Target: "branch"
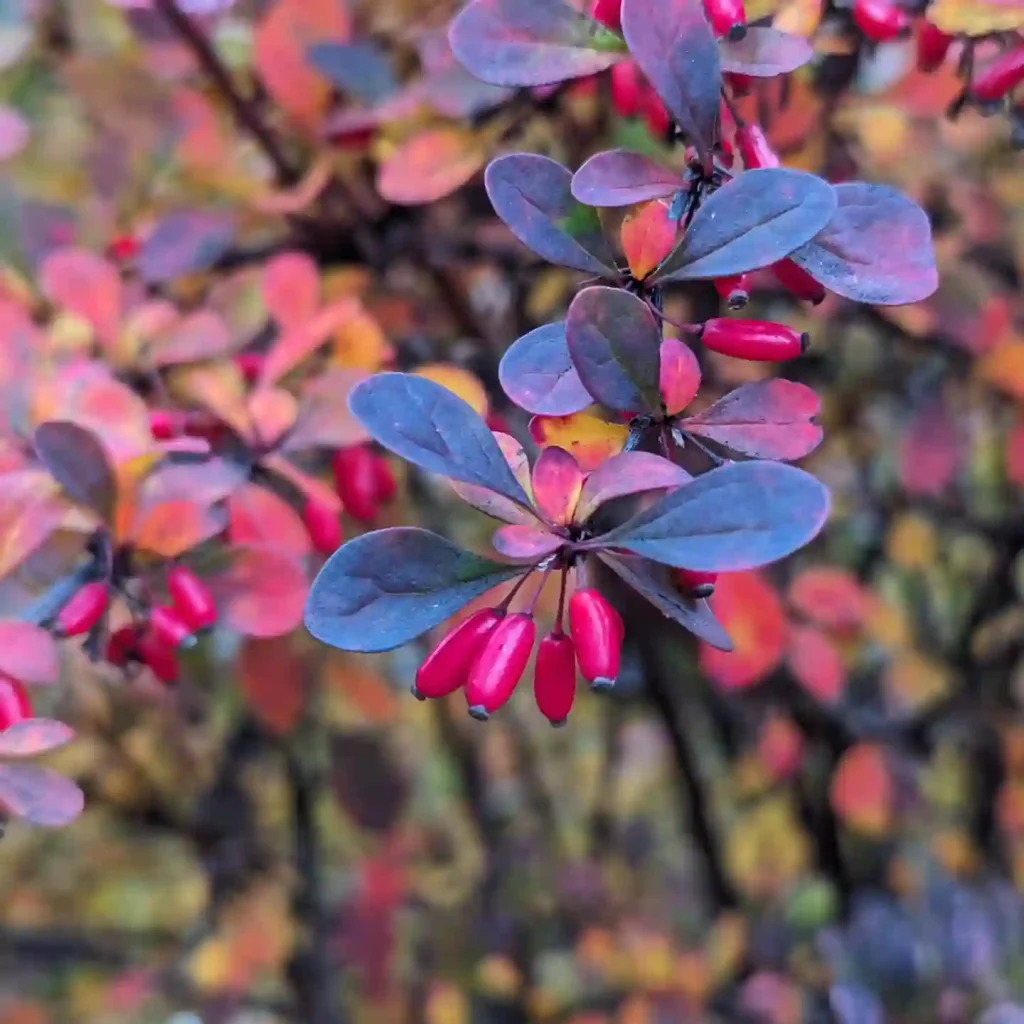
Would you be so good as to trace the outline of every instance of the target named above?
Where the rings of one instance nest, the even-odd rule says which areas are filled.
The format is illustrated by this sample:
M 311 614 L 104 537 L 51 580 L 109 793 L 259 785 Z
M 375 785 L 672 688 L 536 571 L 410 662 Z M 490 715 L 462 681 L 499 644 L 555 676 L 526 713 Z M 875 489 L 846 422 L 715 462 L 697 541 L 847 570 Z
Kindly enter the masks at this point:
M 95 560 L 91 560 L 54 582 L 48 590 L 21 612 L 21 620 L 45 627 L 49 626 L 79 589 L 84 585 L 98 578 L 98 568 Z
M 240 94 L 228 70 L 205 34 L 178 5 L 177 0 L 154 0 L 154 5 L 192 51 L 200 65 L 210 77 L 228 104 L 236 120 L 258 143 L 274 167 L 278 181 L 283 185 L 295 185 L 301 176 L 285 155 L 279 143 L 262 119 L 253 103 Z

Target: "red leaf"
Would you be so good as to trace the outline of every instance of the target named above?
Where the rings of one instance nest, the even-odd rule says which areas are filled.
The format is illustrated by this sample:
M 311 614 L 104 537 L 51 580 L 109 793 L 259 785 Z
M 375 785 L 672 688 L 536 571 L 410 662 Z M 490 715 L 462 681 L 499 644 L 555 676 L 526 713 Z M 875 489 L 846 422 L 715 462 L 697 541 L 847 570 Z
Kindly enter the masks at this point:
M 358 315 L 360 311 L 359 303 L 351 297 L 344 297 L 322 308 L 313 318 L 282 334 L 266 356 L 260 379 L 260 386 L 268 387 L 274 384 L 305 360 L 314 354 L 344 324 Z
M 113 264 L 86 250 L 74 248 L 59 249 L 47 257 L 40 268 L 40 281 L 43 291 L 52 302 L 69 312 L 84 319 L 92 326 L 101 342 L 109 344 L 116 340 L 119 330 L 122 302 L 122 285 L 119 272 Z
M 915 496 L 938 496 L 950 485 L 957 471 L 960 460 L 960 444 L 951 416 L 940 401 L 925 406 L 916 413 L 901 441 L 899 459 L 901 483 L 908 493 Z
M 62 722 L 46 719 L 32 718 L 13 724 L 0 733 L 0 757 L 20 758 L 38 755 L 59 748 L 74 739 L 74 731 Z
M 861 583 L 848 571 L 836 567 L 816 566 L 799 573 L 791 583 L 787 597 L 793 608 L 813 623 L 828 629 L 849 630 L 859 628 L 868 612 L 869 597 Z
M 745 385 L 731 392 L 697 415 L 685 419 L 679 424 L 683 429 L 712 440 L 739 454 L 757 458 L 780 460 L 795 460 L 803 457 L 815 449 L 823 437 L 822 428 L 813 422 L 820 410 L 818 395 L 804 385 L 781 379 L 771 379 Z
M 262 293 L 268 312 L 282 330 L 287 331 L 295 329 L 312 319 L 319 309 L 321 286 L 319 272 L 315 262 L 307 254 L 296 252 L 286 252 L 275 257 L 264 268 L 262 282 Z
M 377 186 L 381 196 L 395 204 L 414 205 L 432 202 L 450 194 L 463 185 L 479 171 L 485 162 L 486 154 L 475 134 L 456 127 L 445 127 L 418 132 L 396 149 L 378 169 Z
M 760 759 L 776 779 L 785 779 L 794 775 L 799 768 L 803 757 L 804 749 L 803 735 L 791 719 L 782 715 L 772 713 L 764 723 L 758 735 L 757 750 Z
M 29 623 L 16 621 L 0 621 L 0 673 L 4 674 L 27 684 L 52 684 L 58 681 L 60 673 L 60 661 L 56 642 L 48 631 Z
M 697 395 L 701 382 L 701 373 L 698 361 L 692 349 L 677 338 L 667 338 L 662 342 L 660 350 L 659 379 L 659 392 L 666 411 L 669 416 L 675 416 L 682 412 Z
M 310 552 L 310 537 L 299 514 L 283 499 L 265 488 L 252 483 L 246 483 L 231 496 L 228 507 L 230 516 L 229 535 L 230 542 L 237 546 L 272 547 L 297 560 L 305 558 Z
M 306 576 L 300 565 L 286 554 L 269 547 L 237 548 L 231 568 L 211 583 L 225 625 L 244 635 L 261 638 L 277 637 L 287 633 L 300 626 L 308 587 Z
M 84 806 L 84 796 L 79 788 L 71 781 L 50 771 L 32 766 L 19 764 L 15 765 L 0 765 L 0 803 L 8 814 L 22 818 L 34 825 L 46 827 L 60 827 L 71 823 L 81 812 Z
M 835 812 L 850 828 L 873 835 L 883 835 L 891 826 L 894 807 L 894 785 L 883 748 L 870 744 L 862 743 L 848 749 L 841 759 L 833 776 L 830 788 L 830 801 Z
M 725 628 L 735 648 L 729 654 L 702 643 L 700 650 L 701 670 L 722 687 L 728 689 L 744 689 L 762 680 L 779 666 L 783 656 L 786 630 L 786 622 L 781 600 L 776 590 L 760 572 L 720 574 L 710 602 L 712 609 Z
M 301 659 L 295 653 L 289 638 L 256 639 L 251 637 L 245 640 L 240 653 L 240 683 L 243 694 L 258 719 L 273 732 L 283 734 L 292 731 L 300 719 L 304 704 L 304 671 Z
M 677 223 L 669 214 L 669 205 L 661 200 L 651 200 L 631 212 L 624 218 L 620 231 L 622 249 L 634 278 L 642 281 L 657 267 L 673 248 L 676 239 Z
M 555 525 L 565 526 L 570 523 L 583 485 L 583 474 L 573 455 L 559 447 L 547 447 L 542 450 L 534 466 L 532 476 L 532 487 L 536 508 L 543 516 Z
M 813 626 L 796 625 L 789 628 L 787 640 L 787 661 L 791 671 L 799 683 L 816 699 L 822 703 L 830 704 L 836 702 L 842 695 L 845 684 L 846 672 L 841 655 L 834 643 L 825 633 Z

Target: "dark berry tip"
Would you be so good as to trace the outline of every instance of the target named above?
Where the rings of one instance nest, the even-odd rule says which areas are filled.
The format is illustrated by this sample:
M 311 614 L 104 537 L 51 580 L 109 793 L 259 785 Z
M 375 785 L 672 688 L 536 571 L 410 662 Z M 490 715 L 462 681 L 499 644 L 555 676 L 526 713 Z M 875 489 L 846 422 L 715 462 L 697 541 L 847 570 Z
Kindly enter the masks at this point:
M 698 584 L 692 591 L 694 598 L 704 599 L 709 598 L 714 592 L 714 584 L 708 583 Z
M 749 296 L 745 293 L 741 293 L 730 296 L 727 305 L 730 311 L 737 311 L 745 308 L 749 301 Z
M 804 332 L 800 335 L 801 353 L 806 353 L 810 346 L 811 340 L 809 333 Z
M 420 701 L 425 701 L 426 699 L 424 695 L 420 692 L 416 684 L 414 682 L 410 687 L 410 692 L 413 697 Z
M 733 42 L 740 42 L 747 36 L 747 25 L 742 22 L 731 27 L 728 33 L 728 39 Z
M 483 722 L 489 719 L 490 715 L 486 708 L 482 705 L 476 705 L 469 707 L 468 712 L 470 716 L 478 721 Z
M 568 721 L 567 717 L 557 720 L 551 720 L 550 724 L 553 728 L 560 729 L 566 726 Z
M 591 683 L 591 688 L 594 692 L 603 693 L 611 691 L 615 685 L 615 680 L 603 677 L 599 677 Z

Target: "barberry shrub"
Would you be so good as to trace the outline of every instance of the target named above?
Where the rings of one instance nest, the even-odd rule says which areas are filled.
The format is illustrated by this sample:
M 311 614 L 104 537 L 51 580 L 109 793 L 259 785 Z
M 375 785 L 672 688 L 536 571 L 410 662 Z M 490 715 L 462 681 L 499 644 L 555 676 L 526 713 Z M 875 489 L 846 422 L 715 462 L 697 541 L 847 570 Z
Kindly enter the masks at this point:
M 938 286 L 929 223 L 922 209 L 890 187 L 852 183 L 832 185 L 808 173 L 782 168 L 760 130 L 735 114 L 730 76 L 767 77 L 790 72 L 811 57 L 806 41 L 772 28 L 747 25 L 741 8 L 706 11 L 694 0 L 634 0 L 598 5 L 592 18 L 557 0 L 473 0 L 451 24 L 451 50 L 471 73 L 496 86 L 543 86 L 633 62 L 670 116 L 666 128 L 682 145 L 678 168 L 621 149 L 594 155 L 574 174 L 547 156 L 514 152 L 491 161 L 484 179 L 497 215 L 524 245 L 546 260 L 588 275 L 562 320 L 533 330 L 510 346 L 500 366 L 500 383 L 510 399 L 531 415 L 530 434 L 541 450 L 532 464 L 516 439 L 490 430 L 465 402 L 429 380 L 390 372 L 363 381 L 351 392 L 350 411 L 374 441 L 427 473 L 448 477 L 465 500 L 504 524 L 494 530 L 491 558 L 473 554 L 424 529 L 391 528 L 350 540 L 329 559 L 313 584 L 304 615 L 310 632 L 328 644 L 350 651 L 387 651 L 421 635 L 499 585 L 516 581 L 499 603 L 458 625 L 423 662 L 413 693 L 422 698 L 444 696 L 464 687 L 470 714 L 484 720 L 508 700 L 525 672 L 536 638 L 532 609 L 548 576 L 560 578 L 555 630 L 540 642 L 534 688 L 538 708 L 556 725 L 571 709 L 570 663 L 598 690 L 614 685 L 624 638 L 622 620 L 596 585 L 595 563 L 607 567 L 664 614 L 713 647 L 728 650 L 731 642 L 706 601 L 718 572 L 756 568 L 787 556 L 812 540 L 828 517 L 828 491 L 808 472 L 781 463 L 808 455 L 821 440 L 817 397 L 802 384 L 775 379 L 744 385 L 696 414 L 685 415 L 701 385 L 700 349 L 763 363 L 799 358 L 811 339 L 783 324 L 721 316 L 695 323 L 675 323 L 664 314 L 666 291 L 685 282 L 714 281 L 734 312 L 745 303 L 745 274 L 774 266 L 798 297 L 818 301 L 826 290 L 856 301 L 896 305 L 921 300 Z M 607 236 L 608 209 L 629 206 L 615 239 Z M 606 425 L 600 444 L 588 443 L 594 420 Z

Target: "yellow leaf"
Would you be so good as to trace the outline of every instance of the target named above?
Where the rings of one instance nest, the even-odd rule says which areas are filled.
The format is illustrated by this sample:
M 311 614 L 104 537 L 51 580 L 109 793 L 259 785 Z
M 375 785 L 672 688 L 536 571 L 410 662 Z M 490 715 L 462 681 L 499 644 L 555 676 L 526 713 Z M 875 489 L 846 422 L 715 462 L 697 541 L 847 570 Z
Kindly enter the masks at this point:
M 486 417 L 488 409 L 488 399 L 485 389 L 477 377 L 467 370 L 446 363 L 435 363 L 422 366 L 415 373 L 444 387 L 465 401 L 482 417 Z
M 1024 5 L 997 0 L 936 0 L 928 9 L 928 19 L 944 32 L 955 35 L 981 36 L 991 33 L 1024 29 Z
M 331 343 L 331 366 L 364 370 L 371 372 L 380 368 L 389 354 L 389 346 L 386 336 L 375 318 L 362 309 L 339 326 L 333 335 Z
M 539 447 L 558 446 L 571 452 L 585 473 L 592 471 L 603 462 L 621 451 L 629 435 L 629 427 L 623 423 L 608 423 L 585 411 L 568 416 L 555 417 L 535 416 L 530 423 L 530 434 Z

